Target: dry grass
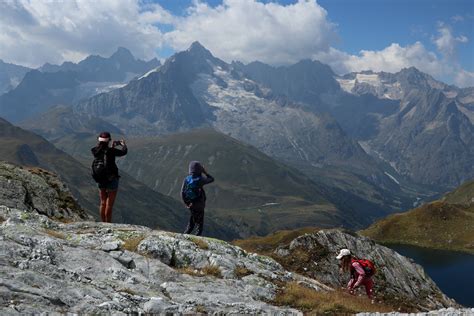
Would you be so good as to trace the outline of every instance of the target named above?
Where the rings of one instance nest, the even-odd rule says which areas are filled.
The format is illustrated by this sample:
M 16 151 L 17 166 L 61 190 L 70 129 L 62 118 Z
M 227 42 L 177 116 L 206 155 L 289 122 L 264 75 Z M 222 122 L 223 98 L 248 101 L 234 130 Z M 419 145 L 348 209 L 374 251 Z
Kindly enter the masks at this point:
M 60 218 L 57 217 L 52 219 L 58 222 L 60 222 L 64 224 L 68 224 L 74 222 L 74 220 L 70 218 L 61 217 L 62 218 Z
M 53 238 L 64 239 L 62 240 L 66 239 L 66 236 L 63 234 L 57 231 L 49 229 L 44 229 L 43 232 L 44 232 L 50 236 L 55 237 Z
M 308 313 L 314 314 L 341 315 L 351 315 L 358 312 L 388 312 L 394 310 L 389 306 L 377 303 L 373 304 L 368 298 L 353 296 L 341 291 L 328 292 L 316 291 L 296 283 L 296 282 L 286 283 L 286 287 L 281 290 L 277 295 L 273 303 L 282 306 L 290 306 Z
M 239 279 L 240 279 L 246 276 L 253 274 L 253 272 L 245 267 L 243 266 L 236 266 L 234 270 L 234 275 Z
M 204 276 L 204 274 L 199 270 L 192 267 L 183 267 L 185 268 L 180 268 L 175 270 L 179 272 L 179 273 L 186 274 L 193 276 L 198 276 L 196 277 Z
M 0 218 L 0 223 L 6 222 L 5 221 L 5 217 L 4 219 L 1 215 Z
M 202 305 L 196 305 L 195 310 L 196 313 L 199 314 L 208 314 L 208 313 L 204 306 Z
M 207 250 L 209 249 L 209 245 L 208 244 L 203 238 L 191 237 L 191 241 L 199 248 L 203 250 Z
M 435 249 L 442 249 L 463 251 L 474 253 L 474 245 L 472 241 L 474 240 L 474 206 L 467 206 L 447 203 L 442 201 L 436 201 L 434 202 L 425 204 L 417 208 L 404 213 L 390 215 L 384 219 L 378 221 L 366 229 L 360 232 L 363 235 L 383 243 L 408 244 Z
M 179 273 L 187 274 L 193 276 L 199 277 L 208 276 L 213 276 L 217 278 L 222 278 L 222 274 L 220 269 L 218 266 L 212 265 L 208 265 L 201 269 L 194 268 L 190 266 L 176 269 Z
M 249 252 L 258 253 L 264 255 L 270 255 L 278 247 L 289 243 L 299 236 L 309 233 L 314 233 L 320 230 L 320 229 L 312 227 L 307 227 L 294 230 L 281 230 L 267 236 L 261 237 L 252 237 L 247 239 L 241 240 L 235 240 L 231 243 L 240 247 Z
M 122 249 L 127 250 L 132 252 L 136 252 L 137 248 L 140 243 L 145 237 L 144 235 L 138 235 L 140 236 L 133 237 L 126 239 L 121 247 Z
M 201 270 L 205 276 L 206 275 L 213 276 L 217 278 L 222 278 L 222 274 L 220 269 L 218 266 L 214 265 L 208 265 L 201 269 Z

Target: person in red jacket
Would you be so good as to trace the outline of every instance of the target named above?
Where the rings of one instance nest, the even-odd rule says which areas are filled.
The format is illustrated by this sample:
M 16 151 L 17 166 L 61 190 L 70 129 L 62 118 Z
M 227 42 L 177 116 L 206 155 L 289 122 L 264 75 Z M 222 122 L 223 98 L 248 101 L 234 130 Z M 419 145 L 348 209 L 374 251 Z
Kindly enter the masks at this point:
M 351 277 L 347 285 L 347 289 L 349 293 L 354 295 L 354 290 L 362 285 L 365 287 L 367 296 L 373 301 L 374 295 L 373 286 L 374 288 L 374 283 L 372 277 L 375 272 L 375 268 L 372 262 L 368 260 L 362 259 L 363 260 L 358 259 L 352 255 L 350 249 L 342 249 L 336 259 L 340 261 L 340 265 L 342 272 L 350 272 Z

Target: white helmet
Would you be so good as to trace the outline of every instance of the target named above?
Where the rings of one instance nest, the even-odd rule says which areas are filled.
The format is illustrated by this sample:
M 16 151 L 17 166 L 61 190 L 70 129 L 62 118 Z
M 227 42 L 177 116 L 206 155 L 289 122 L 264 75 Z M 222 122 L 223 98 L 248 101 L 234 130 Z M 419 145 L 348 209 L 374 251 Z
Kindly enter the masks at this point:
M 339 255 L 335 258 L 339 260 L 340 260 L 344 257 L 346 256 L 350 256 L 351 255 L 351 251 L 348 249 L 342 249 L 341 251 L 340 249 Z

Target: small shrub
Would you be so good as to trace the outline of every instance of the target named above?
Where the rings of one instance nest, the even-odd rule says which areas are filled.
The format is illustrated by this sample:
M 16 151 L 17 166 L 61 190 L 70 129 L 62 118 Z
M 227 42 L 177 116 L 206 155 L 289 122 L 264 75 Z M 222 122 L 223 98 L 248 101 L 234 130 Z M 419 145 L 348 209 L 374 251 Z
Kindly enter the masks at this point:
M 5 218 L 4 219 L 1 215 L 0 217 L 0 224 L 6 221 Z
M 66 238 L 67 237 L 63 234 L 57 231 L 49 229 L 43 229 L 44 232 L 50 236 L 52 236 L 52 237 L 65 240 Z
M 243 266 L 236 266 L 234 270 L 234 275 L 239 279 L 240 279 L 246 276 L 253 274 L 253 272 L 245 267 Z

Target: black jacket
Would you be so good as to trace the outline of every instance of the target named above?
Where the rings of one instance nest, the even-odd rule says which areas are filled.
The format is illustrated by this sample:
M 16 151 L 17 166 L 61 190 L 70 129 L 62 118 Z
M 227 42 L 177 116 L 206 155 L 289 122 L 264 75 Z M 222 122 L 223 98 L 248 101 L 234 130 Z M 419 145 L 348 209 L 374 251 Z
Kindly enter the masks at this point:
M 120 157 L 126 155 L 128 151 L 127 147 L 123 146 L 121 149 L 113 147 L 104 149 L 99 146 L 91 148 L 92 155 L 93 153 L 94 158 L 98 158 L 103 156 L 105 151 L 106 162 L 107 174 L 110 180 L 115 179 L 120 177 L 119 175 L 118 168 L 115 161 L 115 157 Z

